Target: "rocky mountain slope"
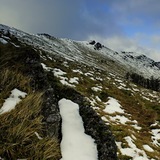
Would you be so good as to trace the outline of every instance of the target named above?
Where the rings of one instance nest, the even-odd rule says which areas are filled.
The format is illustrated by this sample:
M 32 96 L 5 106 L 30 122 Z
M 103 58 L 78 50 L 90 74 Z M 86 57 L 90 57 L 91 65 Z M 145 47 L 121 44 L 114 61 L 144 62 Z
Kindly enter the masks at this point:
M 8 27 L 9 26 L 0 25 L 0 29 L 5 31 L 7 32 L 8 31 L 22 42 L 32 46 L 36 49 L 40 49 L 44 51 L 55 55 L 56 56 L 61 56 L 71 61 L 78 61 L 89 66 L 93 66 L 104 70 L 109 70 L 112 72 L 116 72 L 116 74 L 120 73 L 120 75 L 126 73 L 126 71 L 133 71 L 143 75 L 146 77 L 149 77 L 154 76 L 155 78 L 159 78 L 160 72 L 160 62 L 156 62 L 153 60 L 149 58 L 144 55 L 142 55 L 132 52 L 126 52 L 124 51 L 120 52 L 116 52 L 102 45 L 98 48 L 95 48 L 96 44 L 91 43 L 87 42 L 80 42 L 67 39 L 62 39 L 56 38 L 47 34 L 39 34 L 35 35 L 26 33 L 16 29 Z M 114 64 L 114 68 L 111 66 Z
M 41 109 L 34 114 L 42 116 L 41 121 L 43 125 L 32 132 L 29 140 L 25 144 L 23 140 L 19 143 L 24 145 L 20 150 L 22 151 L 16 156 L 14 152 L 17 148 L 10 148 L 10 146 L 4 150 L 4 143 L 9 144 L 14 143 L 5 139 L 1 140 L 0 155 L 2 158 L 6 157 L 27 158 L 27 151 L 22 153 L 24 147 L 29 145 L 29 141 L 34 140 L 33 144 L 40 148 L 42 144 L 36 145 L 42 140 L 35 141 L 35 133 L 37 133 L 46 141 L 42 143 L 49 144 L 48 140 L 56 139 L 57 150 L 50 150 L 49 155 L 54 152 L 56 160 L 60 158 L 60 149 L 58 145 L 63 137 L 61 133 L 61 117 L 58 106 L 58 101 L 63 98 L 67 98 L 79 105 L 79 112 L 82 117 L 86 134 L 91 135 L 97 145 L 98 157 L 101 160 L 113 160 L 118 158 L 122 160 L 132 159 L 135 160 L 142 159 L 146 160 L 150 159 L 154 160 L 158 160 L 160 156 L 160 103 L 160 93 L 155 91 L 150 90 L 134 84 L 125 78 L 127 72 L 135 72 L 142 75 L 146 78 L 154 77 L 159 79 L 160 71 L 159 62 L 156 62 L 145 56 L 130 52 L 116 52 L 96 42 L 79 42 L 66 39 L 61 39 L 45 34 L 32 35 L 0 24 L 0 47 L 1 91 L 0 104 L 1 108 L 13 89 L 17 88 L 29 95 L 42 93 Z M 12 111 L 1 115 L 0 118 L 4 121 L 12 115 L 16 115 L 16 110 L 21 110 L 18 107 Z M 38 153 L 32 153 L 29 159 L 34 159 Z M 18 74 L 22 74 L 26 78 L 17 78 Z M 34 120 L 36 116 L 32 115 L 29 119 Z M 9 83 L 15 79 L 18 79 L 12 84 Z M 2 131 L 4 131 L 7 125 L 5 125 Z M 39 156 L 44 157 L 42 152 Z M 23 103 L 26 98 L 23 98 L 22 101 Z M 10 133 L 10 128 L 6 132 Z M 1 137 L 5 136 L 1 132 Z M 46 144 L 46 150 L 49 148 Z M 16 127 L 13 125 L 12 130 Z M 49 159 L 54 159 L 53 156 Z

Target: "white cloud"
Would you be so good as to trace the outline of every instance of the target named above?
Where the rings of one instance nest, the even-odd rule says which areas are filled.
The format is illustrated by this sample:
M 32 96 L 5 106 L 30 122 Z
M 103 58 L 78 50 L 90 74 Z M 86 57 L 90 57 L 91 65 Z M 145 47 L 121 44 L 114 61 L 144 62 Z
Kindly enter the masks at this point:
M 89 40 L 93 39 L 100 42 L 101 43 L 110 48 L 116 51 L 138 51 L 136 52 L 140 51 L 140 47 L 136 44 L 136 42 L 123 36 L 118 36 L 106 37 L 108 38 L 101 37 L 97 35 L 93 35 L 95 36 L 89 36 L 88 40 L 89 38 Z
M 155 49 L 154 47 L 150 46 L 147 47 L 142 45 L 140 46 L 138 42 L 138 37 L 136 37 L 132 39 L 128 38 L 124 36 L 115 36 L 109 37 L 103 38 L 105 37 L 101 37 L 98 35 L 92 35 L 94 36 L 90 36 L 89 35 L 88 40 L 93 40 L 98 41 L 103 44 L 107 47 L 116 51 L 121 51 L 136 52 L 142 54 L 144 54 L 156 61 L 160 61 L 160 49 Z M 159 38 L 158 39 L 159 41 Z
M 154 60 L 158 62 L 160 62 L 160 50 L 153 49 L 149 49 L 148 52 L 149 53 L 145 53 Z
M 151 40 L 154 46 L 155 44 L 155 47 L 160 47 L 160 35 L 153 35 L 151 38 Z
M 40 0 L 30 0 L 26 1 L 22 0 L 13 0 L 15 1 L 7 0 L 0 0 L 1 3 L 0 8 L 0 22 L 10 26 L 12 26 L 31 33 L 37 33 L 46 32 L 53 35 L 63 37 L 67 37 L 69 35 L 74 34 L 75 30 L 80 28 L 80 24 L 82 21 L 80 18 L 80 8 L 83 1 L 84 0 L 80 1 L 71 0 L 65 1 L 61 0 L 57 1 L 45 0 L 46 1 Z

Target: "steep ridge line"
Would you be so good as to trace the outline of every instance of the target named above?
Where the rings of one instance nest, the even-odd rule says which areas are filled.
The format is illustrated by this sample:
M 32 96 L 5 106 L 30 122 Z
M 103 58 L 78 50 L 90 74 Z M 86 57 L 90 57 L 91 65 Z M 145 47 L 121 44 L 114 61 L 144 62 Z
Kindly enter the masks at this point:
M 75 41 L 67 39 L 62 39 L 53 37 L 46 34 L 41 34 L 35 35 L 26 33 L 16 29 L 4 25 L 0 25 L 0 30 L 4 32 L 4 33 L 8 32 L 16 37 L 23 43 L 25 43 L 32 46 L 36 49 L 40 49 L 51 54 L 53 54 L 57 56 L 61 56 L 71 61 L 75 61 L 80 62 L 87 65 L 92 66 L 109 71 L 110 70 L 114 73 L 118 74 L 119 75 L 125 75 L 127 71 L 130 71 L 135 72 L 141 75 L 141 73 L 144 77 L 149 78 L 152 76 L 156 77 L 154 78 L 159 78 L 160 72 L 159 66 L 159 62 L 155 62 L 149 58 L 148 58 L 144 55 L 139 54 L 131 52 L 116 52 L 104 46 L 101 49 L 97 50 L 94 49 L 94 45 L 89 44 L 89 42 L 83 42 Z M 115 66 L 114 68 L 111 66 Z

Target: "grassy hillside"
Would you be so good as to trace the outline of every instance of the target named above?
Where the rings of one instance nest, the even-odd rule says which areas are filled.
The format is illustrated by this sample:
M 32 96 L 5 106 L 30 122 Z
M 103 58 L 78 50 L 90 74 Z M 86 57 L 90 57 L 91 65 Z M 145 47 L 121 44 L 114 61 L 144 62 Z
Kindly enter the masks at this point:
M 0 43 L 0 109 L 5 102 L 10 96 L 13 89 L 17 89 L 26 93 L 28 95 L 24 98 L 20 97 L 21 101 L 16 105 L 15 109 L 11 110 L 10 112 L 0 113 L 0 157 L 3 157 L 5 159 L 16 159 L 20 158 L 21 159 L 25 158 L 30 159 L 49 159 L 54 160 L 60 159 L 60 153 L 59 140 L 55 137 L 49 137 L 44 134 L 43 116 L 41 113 L 42 106 L 44 99 L 44 95 L 43 97 L 44 91 L 42 90 L 38 90 L 34 84 L 34 80 L 32 76 L 28 72 L 26 68 L 26 63 L 23 62 L 27 54 L 28 55 L 32 56 L 33 61 L 37 53 L 34 50 L 27 46 L 22 45 L 16 38 L 11 37 L 13 43 L 20 46 L 16 47 L 10 43 L 4 45 Z
M 61 59 L 55 57 L 51 55 L 48 55 L 42 52 L 41 55 L 41 59 L 44 69 L 49 73 L 54 73 L 61 85 L 64 84 L 67 86 L 72 87 L 86 97 L 86 98 L 97 112 L 107 124 L 109 124 L 114 135 L 118 146 L 121 141 L 121 147 L 125 149 L 125 148 L 130 147 L 125 139 L 125 137 L 129 136 L 133 138 L 134 143 L 138 149 L 143 150 L 144 149 L 143 145 L 148 144 L 154 151 L 152 152 L 145 150 L 146 155 L 150 158 L 158 159 L 160 156 L 160 152 L 159 145 L 154 145 L 153 143 L 151 130 L 156 128 L 156 129 L 160 128 L 159 126 L 160 118 L 160 93 L 150 90 L 144 88 L 136 85 L 128 81 L 124 78 L 120 77 L 109 72 L 91 67 L 82 65 L 80 63 L 76 63 L 66 60 L 61 57 Z M 124 114 L 116 113 L 110 114 L 105 112 L 104 110 L 108 101 L 110 97 L 114 97 L 121 105 L 125 112 Z M 118 154 L 120 159 L 130 159 L 130 157 L 124 154 L 119 150 Z M 118 119 L 118 115 L 121 118 L 127 118 L 128 120 L 125 124 L 121 123 L 121 119 Z M 112 117 L 116 117 L 114 121 Z M 142 152 L 138 154 L 141 156 Z M 157 124 L 154 123 L 157 122 Z
M 26 97 L 22 99 L 20 103 L 16 105 L 16 109 L 13 110 L 4 114 L 0 114 L 0 137 L 0 155 L 8 159 L 24 158 L 33 159 L 60 159 L 60 151 L 58 139 L 55 137 L 49 138 L 44 133 L 43 116 L 41 113 L 41 109 L 44 99 L 44 92 L 45 92 L 43 83 L 39 80 L 35 82 L 35 77 L 39 78 L 33 70 L 28 67 L 32 64 L 36 64 L 37 58 L 38 58 L 42 66 L 38 66 L 38 69 L 43 67 L 44 73 L 53 84 L 59 87 L 59 92 L 61 88 L 70 87 L 82 94 L 94 109 L 111 129 L 115 137 L 117 145 L 119 149 L 118 154 L 119 159 L 124 160 L 128 160 L 132 158 L 128 155 L 124 154 L 123 150 L 129 148 L 141 156 L 147 155 L 150 160 L 152 158 L 157 160 L 160 156 L 160 139 L 154 140 L 154 136 L 153 133 L 154 129 L 160 129 L 160 93 L 143 88 L 128 81 L 122 76 L 113 74 L 116 69 L 114 63 L 109 62 L 109 66 L 107 70 L 103 70 L 85 65 L 83 63 L 76 61 L 71 61 L 57 55 L 53 55 L 38 49 L 36 50 L 29 46 L 21 43 L 14 37 L 10 37 L 9 43 L 5 44 L 0 43 L 0 109 L 5 101 L 10 95 L 12 90 L 16 88 L 28 94 Z M 121 105 L 121 109 L 125 112 L 119 113 L 120 112 L 109 113 L 105 111 L 107 104 L 112 97 Z M 145 149 L 144 145 L 150 146 L 153 150 L 153 151 Z M 131 146 L 131 142 L 135 144 Z M 132 141 L 129 143 L 129 138 Z

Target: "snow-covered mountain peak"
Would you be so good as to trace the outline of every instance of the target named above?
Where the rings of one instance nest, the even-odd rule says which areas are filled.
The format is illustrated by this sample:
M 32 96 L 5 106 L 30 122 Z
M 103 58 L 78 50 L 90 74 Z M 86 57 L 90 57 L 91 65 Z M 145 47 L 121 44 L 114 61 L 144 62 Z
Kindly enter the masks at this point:
M 0 25 L 0 31 L 4 33 L 5 34 L 8 32 L 16 37 L 22 42 L 32 46 L 36 49 L 40 49 L 45 51 L 51 54 L 55 54 L 55 55 L 64 57 L 69 60 L 73 61 L 77 61 L 89 66 L 95 66 L 100 69 L 105 70 L 111 70 L 112 72 L 123 75 L 127 73 L 128 72 L 135 72 L 142 75 L 147 78 L 149 78 L 152 76 L 156 78 L 159 78 L 160 72 L 160 62 L 156 62 L 153 60 L 144 55 L 139 54 L 134 52 L 117 52 L 112 50 L 98 42 L 94 41 L 90 42 L 81 41 L 83 42 L 68 39 L 56 38 L 45 33 L 41 34 L 34 35 L 32 34 L 26 33 L 17 29 L 3 25 Z M 118 72 L 117 68 L 119 68 Z

